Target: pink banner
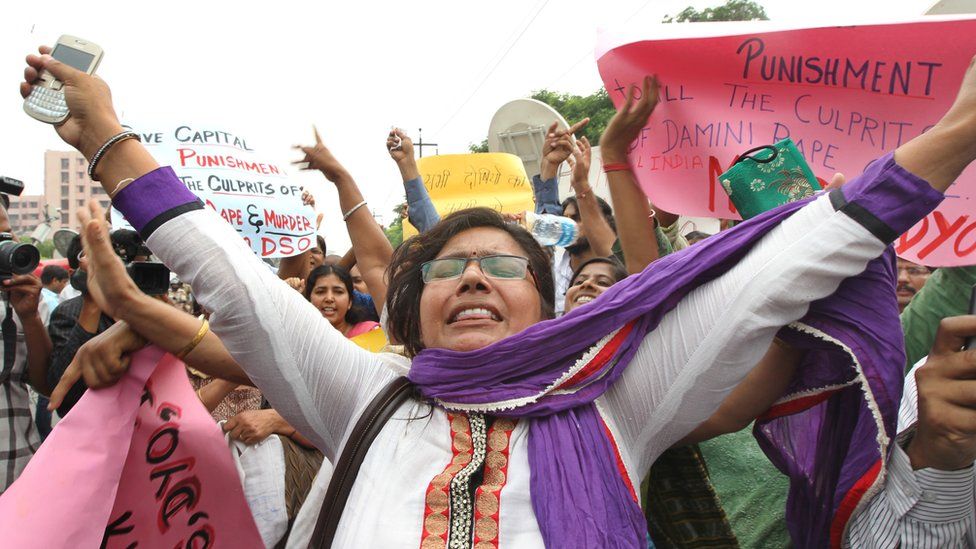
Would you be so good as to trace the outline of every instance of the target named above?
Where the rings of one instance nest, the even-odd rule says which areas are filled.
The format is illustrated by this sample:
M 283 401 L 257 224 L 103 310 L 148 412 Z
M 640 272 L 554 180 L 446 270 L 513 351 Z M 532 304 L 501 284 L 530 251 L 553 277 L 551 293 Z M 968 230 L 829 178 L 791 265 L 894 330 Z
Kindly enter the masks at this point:
M 221 546 L 249 548 L 263 546 L 247 504 L 223 434 L 193 392 L 181 362 L 155 347 L 134 354 L 129 372 L 117 385 L 102 390 L 88 391 L 49 436 L 20 477 L 0 498 L 0 525 L 4 548 L 81 547 L 199 548 Z
M 661 101 L 640 137 L 634 143 L 630 158 L 643 189 L 657 207 L 684 215 L 739 219 L 717 179 L 743 151 L 790 137 L 798 145 L 817 177 L 828 182 L 836 171 L 854 178 L 870 162 L 930 128 L 950 106 L 976 48 L 976 19 L 807 29 L 713 37 L 639 41 L 609 49 L 597 63 L 612 102 L 619 107 L 630 85 L 639 85 L 644 74 L 657 74 L 662 82 Z M 976 265 L 976 168 L 971 166 L 947 192 L 947 198 L 939 208 L 895 243 L 901 256 L 931 266 Z

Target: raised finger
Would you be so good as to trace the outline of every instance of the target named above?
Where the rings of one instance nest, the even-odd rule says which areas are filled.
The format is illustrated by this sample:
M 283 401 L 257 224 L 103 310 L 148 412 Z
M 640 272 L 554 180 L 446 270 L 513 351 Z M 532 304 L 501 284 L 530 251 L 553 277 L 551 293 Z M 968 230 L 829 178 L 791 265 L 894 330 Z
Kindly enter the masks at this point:
M 656 76 L 645 76 L 642 85 L 642 96 L 636 107 L 637 115 L 645 119 L 650 116 L 658 102 L 659 86 Z
M 570 127 L 566 133 L 569 134 L 574 134 L 583 128 L 589 123 L 590 119 L 588 116 Z
M 558 127 L 558 122 L 553 122 L 550 126 L 547 131 L 547 136 L 554 136 Z
M 313 133 L 317 144 L 322 144 L 323 142 L 317 129 L 315 125 L 313 125 Z
M 47 409 L 50 411 L 56 410 L 62 403 L 68 392 L 81 377 L 81 371 L 79 366 L 76 361 L 72 361 L 66 369 L 61 378 L 49 397 L 49 403 Z

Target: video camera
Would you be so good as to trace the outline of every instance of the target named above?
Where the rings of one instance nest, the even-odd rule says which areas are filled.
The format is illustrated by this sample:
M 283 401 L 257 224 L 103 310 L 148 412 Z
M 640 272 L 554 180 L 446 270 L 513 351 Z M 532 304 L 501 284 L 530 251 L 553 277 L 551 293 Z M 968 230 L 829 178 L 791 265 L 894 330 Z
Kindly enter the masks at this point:
M 15 275 L 28 274 L 36 269 L 40 260 L 39 250 L 34 245 L 18 242 L 11 233 L 0 233 L 0 280 L 8 279 Z M 5 209 L 9 208 L 9 195 L 19 196 L 24 190 L 23 182 L 10 177 L 0 176 L 0 198 Z
M 168 292 L 169 286 L 170 271 L 163 263 L 148 261 L 151 252 L 137 232 L 129 229 L 117 229 L 110 234 L 111 241 L 114 251 L 122 260 L 126 267 L 127 272 L 142 292 L 151 295 L 163 295 Z M 87 277 L 84 271 L 78 270 L 76 261 L 71 266 L 76 269 L 70 280 L 72 287 L 83 293 L 87 291 Z M 72 254 L 76 256 L 81 252 L 80 236 L 76 236 L 68 248 L 69 265 L 72 263 Z

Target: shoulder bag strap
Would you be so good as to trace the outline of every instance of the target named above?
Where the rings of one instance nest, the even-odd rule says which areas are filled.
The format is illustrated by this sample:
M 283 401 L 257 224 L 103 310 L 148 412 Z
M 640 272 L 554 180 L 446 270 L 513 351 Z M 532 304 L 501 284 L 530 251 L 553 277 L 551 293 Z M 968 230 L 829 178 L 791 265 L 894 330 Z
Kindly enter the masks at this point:
M 323 549 L 331 547 L 341 516 L 363 460 L 373 441 L 387 421 L 403 401 L 410 396 L 412 385 L 406 377 L 399 377 L 386 386 L 370 403 L 358 420 L 335 465 L 332 478 L 322 505 L 309 546 L 310 549 Z

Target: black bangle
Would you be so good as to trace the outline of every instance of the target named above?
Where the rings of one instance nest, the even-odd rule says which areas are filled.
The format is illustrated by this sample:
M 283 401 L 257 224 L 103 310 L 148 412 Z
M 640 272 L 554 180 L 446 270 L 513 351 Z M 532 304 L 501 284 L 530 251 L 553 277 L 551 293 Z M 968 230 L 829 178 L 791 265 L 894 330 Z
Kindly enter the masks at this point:
M 129 139 L 136 139 L 137 141 L 141 141 L 138 134 L 132 131 L 124 131 L 110 138 L 99 148 L 90 161 L 88 168 L 88 175 L 90 179 L 98 181 L 95 176 L 95 170 L 98 163 L 101 159 L 111 147 L 120 142 Z

